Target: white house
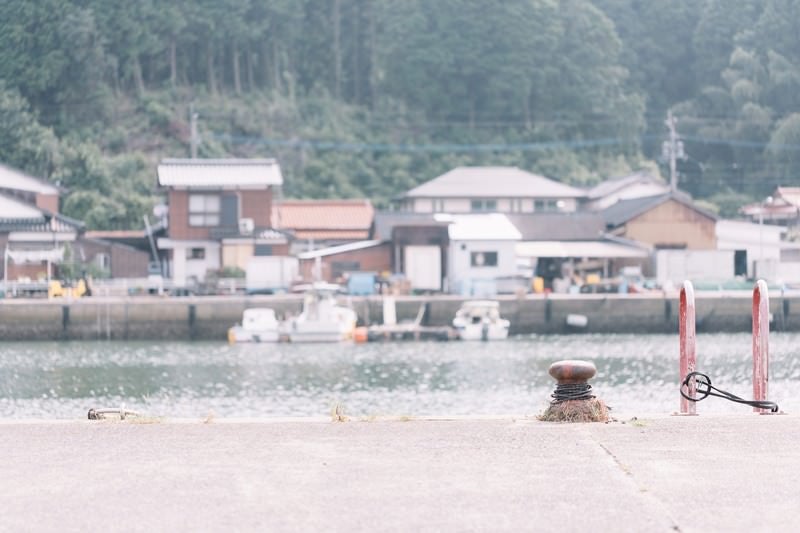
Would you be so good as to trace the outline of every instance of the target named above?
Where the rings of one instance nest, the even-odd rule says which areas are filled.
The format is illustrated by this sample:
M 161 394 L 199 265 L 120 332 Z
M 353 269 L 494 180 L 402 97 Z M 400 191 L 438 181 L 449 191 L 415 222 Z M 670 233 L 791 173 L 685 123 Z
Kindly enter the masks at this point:
M 747 221 L 725 220 L 718 220 L 716 226 L 717 248 L 721 250 L 734 251 L 734 274 L 750 278 L 759 277 L 766 277 L 772 280 L 777 275 L 776 270 L 781 260 L 781 252 L 785 245 L 782 238 L 787 229 L 785 226 L 752 223 Z
M 563 212 L 571 212 L 576 210 L 580 201 L 586 197 L 586 191 L 513 167 L 458 167 L 405 193 L 399 200 L 401 210 L 416 213 L 504 213 Z
M 437 220 L 449 221 L 448 232 L 449 239 L 448 260 L 448 274 L 449 292 L 470 296 L 482 297 L 497 294 L 497 280 L 514 276 L 517 271 L 515 246 L 521 240 L 521 233 L 505 215 L 497 213 L 491 214 L 461 215 L 436 215 Z

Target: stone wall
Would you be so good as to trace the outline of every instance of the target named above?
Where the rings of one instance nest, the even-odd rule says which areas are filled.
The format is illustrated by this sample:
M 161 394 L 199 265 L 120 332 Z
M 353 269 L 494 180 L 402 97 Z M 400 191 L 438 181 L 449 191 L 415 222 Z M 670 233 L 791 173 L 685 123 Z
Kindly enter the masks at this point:
M 23 340 L 225 340 L 228 328 L 240 321 L 244 309 L 254 307 L 272 307 L 280 318 L 299 313 L 303 298 L 298 295 L 278 296 L 165 298 L 87 298 L 79 300 L 0 300 L 0 341 Z M 552 296 L 536 296 L 499 298 L 502 316 L 512 321 L 511 334 L 591 333 L 674 333 L 678 331 L 678 297 L 608 295 Z M 749 291 L 734 295 L 698 295 L 696 306 L 697 332 L 748 332 L 751 328 L 751 300 Z M 435 326 L 449 325 L 463 299 L 455 296 L 397 297 L 397 321 L 412 321 L 422 311 L 424 325 Z M 800 296 L 773 295 L 770 299 L 773 331 L 800 331 Z M 382 323 L 382 302 L 380 297 L 341 297 L 352 305 L 365 325 Z M 569 314 L 584 315 L 588 324 L 581 328 L 569 326 L 566 319 Z

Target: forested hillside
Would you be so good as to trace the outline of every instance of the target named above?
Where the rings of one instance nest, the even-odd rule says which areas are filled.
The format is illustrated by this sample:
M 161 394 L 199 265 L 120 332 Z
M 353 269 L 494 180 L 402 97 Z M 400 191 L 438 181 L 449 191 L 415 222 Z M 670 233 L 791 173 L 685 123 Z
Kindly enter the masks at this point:
M 96 228 L 136 227 L 158 199 L 154 186 L 155 163 L 162 157 L 189 156 L 190 109 L 198 115 L 199 156 L 277 157 L 284 168 L 286 197 L 367 196 L 378 204 L 459 164 L 513 164 L 573 184 L 588 184 L 641 167 L 658 168 L 667 109 L 673 109 L 688 157 L 679 164 L 681 187 L 733 214 L 741 203 L 765 194 L 777 184 L 800 186 L 800 0 L 297 0 L 35 0 L 0 0 L 0 162 L 60 183 L 69 189 L 62 210 Z

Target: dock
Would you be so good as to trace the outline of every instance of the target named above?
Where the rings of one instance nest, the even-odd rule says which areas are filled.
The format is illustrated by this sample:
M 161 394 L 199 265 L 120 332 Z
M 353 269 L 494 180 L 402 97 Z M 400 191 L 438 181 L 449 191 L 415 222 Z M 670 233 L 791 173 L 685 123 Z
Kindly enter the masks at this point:
M 0 421 L 0 493 L 4 502 L 0 529 L 8 531 L 348 531 L 551 531 L 578 532 L 659 531 L 702 532 L 796 531 L 798 503 L 796 474 L 800 469 L 800 417 L 759 415 L 746 412 L 740 415 L 685 417 L 628 413 L 607 424 L 558 424 L 541 422 L 530 416 L 330 421 L 326 419 L 152 421 L 143 423 L 99 421 Z
M 458 338 L 454 328 L 447 326 L 423 326 L 415 324 L 398 324 L 396 325 L 377 325 L 367 328 L 367 341 L 372 342 L 399 341 L 447 341 L 454 340 Z

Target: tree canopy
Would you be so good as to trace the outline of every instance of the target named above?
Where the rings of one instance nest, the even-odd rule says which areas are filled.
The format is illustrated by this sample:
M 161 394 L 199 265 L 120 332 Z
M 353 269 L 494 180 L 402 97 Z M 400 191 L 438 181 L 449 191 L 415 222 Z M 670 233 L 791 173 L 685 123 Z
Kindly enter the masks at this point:
M 672 0 L 666 3 L 637 0 L 403 0 L 187 0 L 159 1 L 44 0 L 33 2 L 0 0 L 0 161 L 67 186 L 63 210 L 97 228 L 136 226 L 158 200 L 153 170 L 160 157 L 188 156 L 190 108 L 199 114 L 200 156 L 278 157 L 286 178 L 286 197 L 369 197 L 381 206 L 401 192 L 457 165 L 495 164 L 520 166 L 572 184 L 589 184 L 659 162 L 666 112 L 673 110 L 689 157 L 679 165 L 681 187 L 732 214 L 738 203 L 767 194 L 774 185 L 800 185 L 800 40 L 795 29 L 800 21 L 800 0 Z

